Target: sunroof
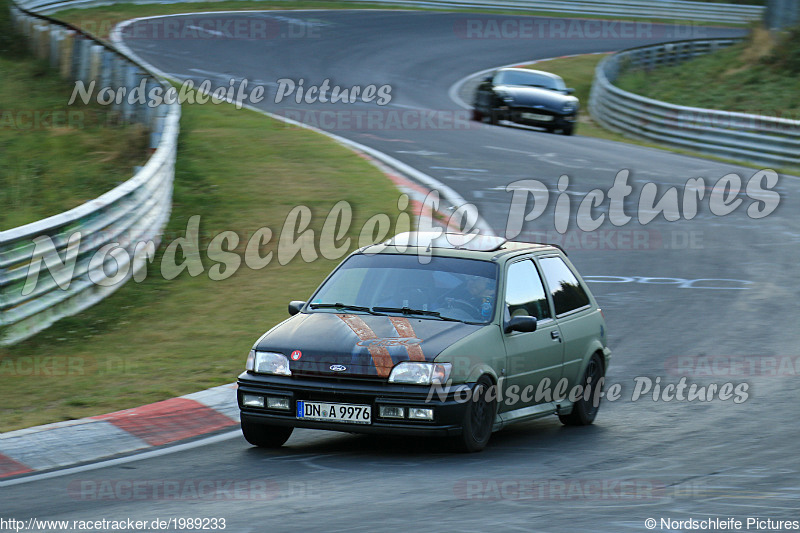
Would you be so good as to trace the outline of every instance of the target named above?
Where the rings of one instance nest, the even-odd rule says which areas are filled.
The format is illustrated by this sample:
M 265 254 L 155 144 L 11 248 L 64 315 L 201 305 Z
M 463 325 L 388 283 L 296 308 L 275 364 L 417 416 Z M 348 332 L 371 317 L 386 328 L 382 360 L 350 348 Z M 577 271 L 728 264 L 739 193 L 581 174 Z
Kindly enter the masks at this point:
M 496 251 L 508 240 L 502 237 L 490 235 L 432 232 L 403 232 L 384 242 L 387 246 L 404 247 L 416 247 L 456 249 L 475 251 Z

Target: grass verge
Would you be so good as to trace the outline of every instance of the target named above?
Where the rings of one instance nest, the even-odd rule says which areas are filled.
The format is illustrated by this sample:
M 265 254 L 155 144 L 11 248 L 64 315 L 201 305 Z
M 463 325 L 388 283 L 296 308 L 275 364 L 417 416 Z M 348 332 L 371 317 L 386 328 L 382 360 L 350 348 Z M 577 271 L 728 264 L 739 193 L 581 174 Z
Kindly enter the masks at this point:
M 625 90 L 651 98 L 682 105 L 739 112 L 800 120 L 800 28 L 796 28 L 787 34 L 777 37 L 761 27 L 754 27 L 747 40 L 716 52 L 696 58 L 680 65 L 660 68 L 649 71 L 636 71 L 625 73 L 617 79 L 616 85 Z
M 48 67 L 46 62 L 35 59 L 13 43 L 7 14 L 0 20 L 0 33 L 4 36 L 0 46 L 0 231 L 12 228 L 60 213 L 101 195 L 132 176 L 134 165 L 143 165 L 147 157 L 147 134 L 139 125 L 120 125 L 115 113 L 98 105 L 67 105 L 72 86 Z M 7 4 L 1 3 L 0 11 L 8 12 Z

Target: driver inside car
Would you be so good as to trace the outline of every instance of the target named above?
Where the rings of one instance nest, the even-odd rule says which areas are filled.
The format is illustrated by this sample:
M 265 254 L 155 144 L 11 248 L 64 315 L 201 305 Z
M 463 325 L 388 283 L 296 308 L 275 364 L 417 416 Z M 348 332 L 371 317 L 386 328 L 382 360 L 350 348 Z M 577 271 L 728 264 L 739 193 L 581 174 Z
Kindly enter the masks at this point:
M 482 276 L 470 276 L 467 280 L 455 290 L 450 297 L 446 297 L 444 306 L 447 308 L 456 308 L 468 311 L 473 319 L 485 321 L 489 319 L 493 308 L 493 303 L 495 295 L 495 289 L 492 280 Z

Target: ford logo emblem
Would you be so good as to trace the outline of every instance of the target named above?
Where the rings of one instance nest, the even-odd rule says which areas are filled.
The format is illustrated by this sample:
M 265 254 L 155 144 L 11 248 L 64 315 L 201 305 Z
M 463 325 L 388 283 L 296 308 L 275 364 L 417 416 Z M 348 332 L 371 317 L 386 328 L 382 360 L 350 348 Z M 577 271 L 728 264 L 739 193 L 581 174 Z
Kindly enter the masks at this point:
M 331 371 L 337 372 L 341 372 L 346 370 L 346 367 L 343 365 L 332 365 L 329 367 Z

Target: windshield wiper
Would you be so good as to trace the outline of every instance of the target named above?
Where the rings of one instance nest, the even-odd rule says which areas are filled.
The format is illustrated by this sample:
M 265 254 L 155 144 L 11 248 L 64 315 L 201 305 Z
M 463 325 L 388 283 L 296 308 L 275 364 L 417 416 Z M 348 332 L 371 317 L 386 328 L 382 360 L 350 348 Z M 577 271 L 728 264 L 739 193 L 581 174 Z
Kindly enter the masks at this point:
M 354 305 L 345 304 L 337 302 L 338 303 L 313 303 L 308 306 L 312 309 L 344 309 L 348 310 L 366 312 L 366 313 L 375 314 L 369 307 Z
M 446 321 L 465 322 L 455 318 L 444 316 L 439 312 L 419 309 L 413 309 L 405 306 L 403 307 L 373 307 L 372 311 L 380 313 L 390 312 L 401 313 L 405 315 L 416 315 L 431 316 Z

